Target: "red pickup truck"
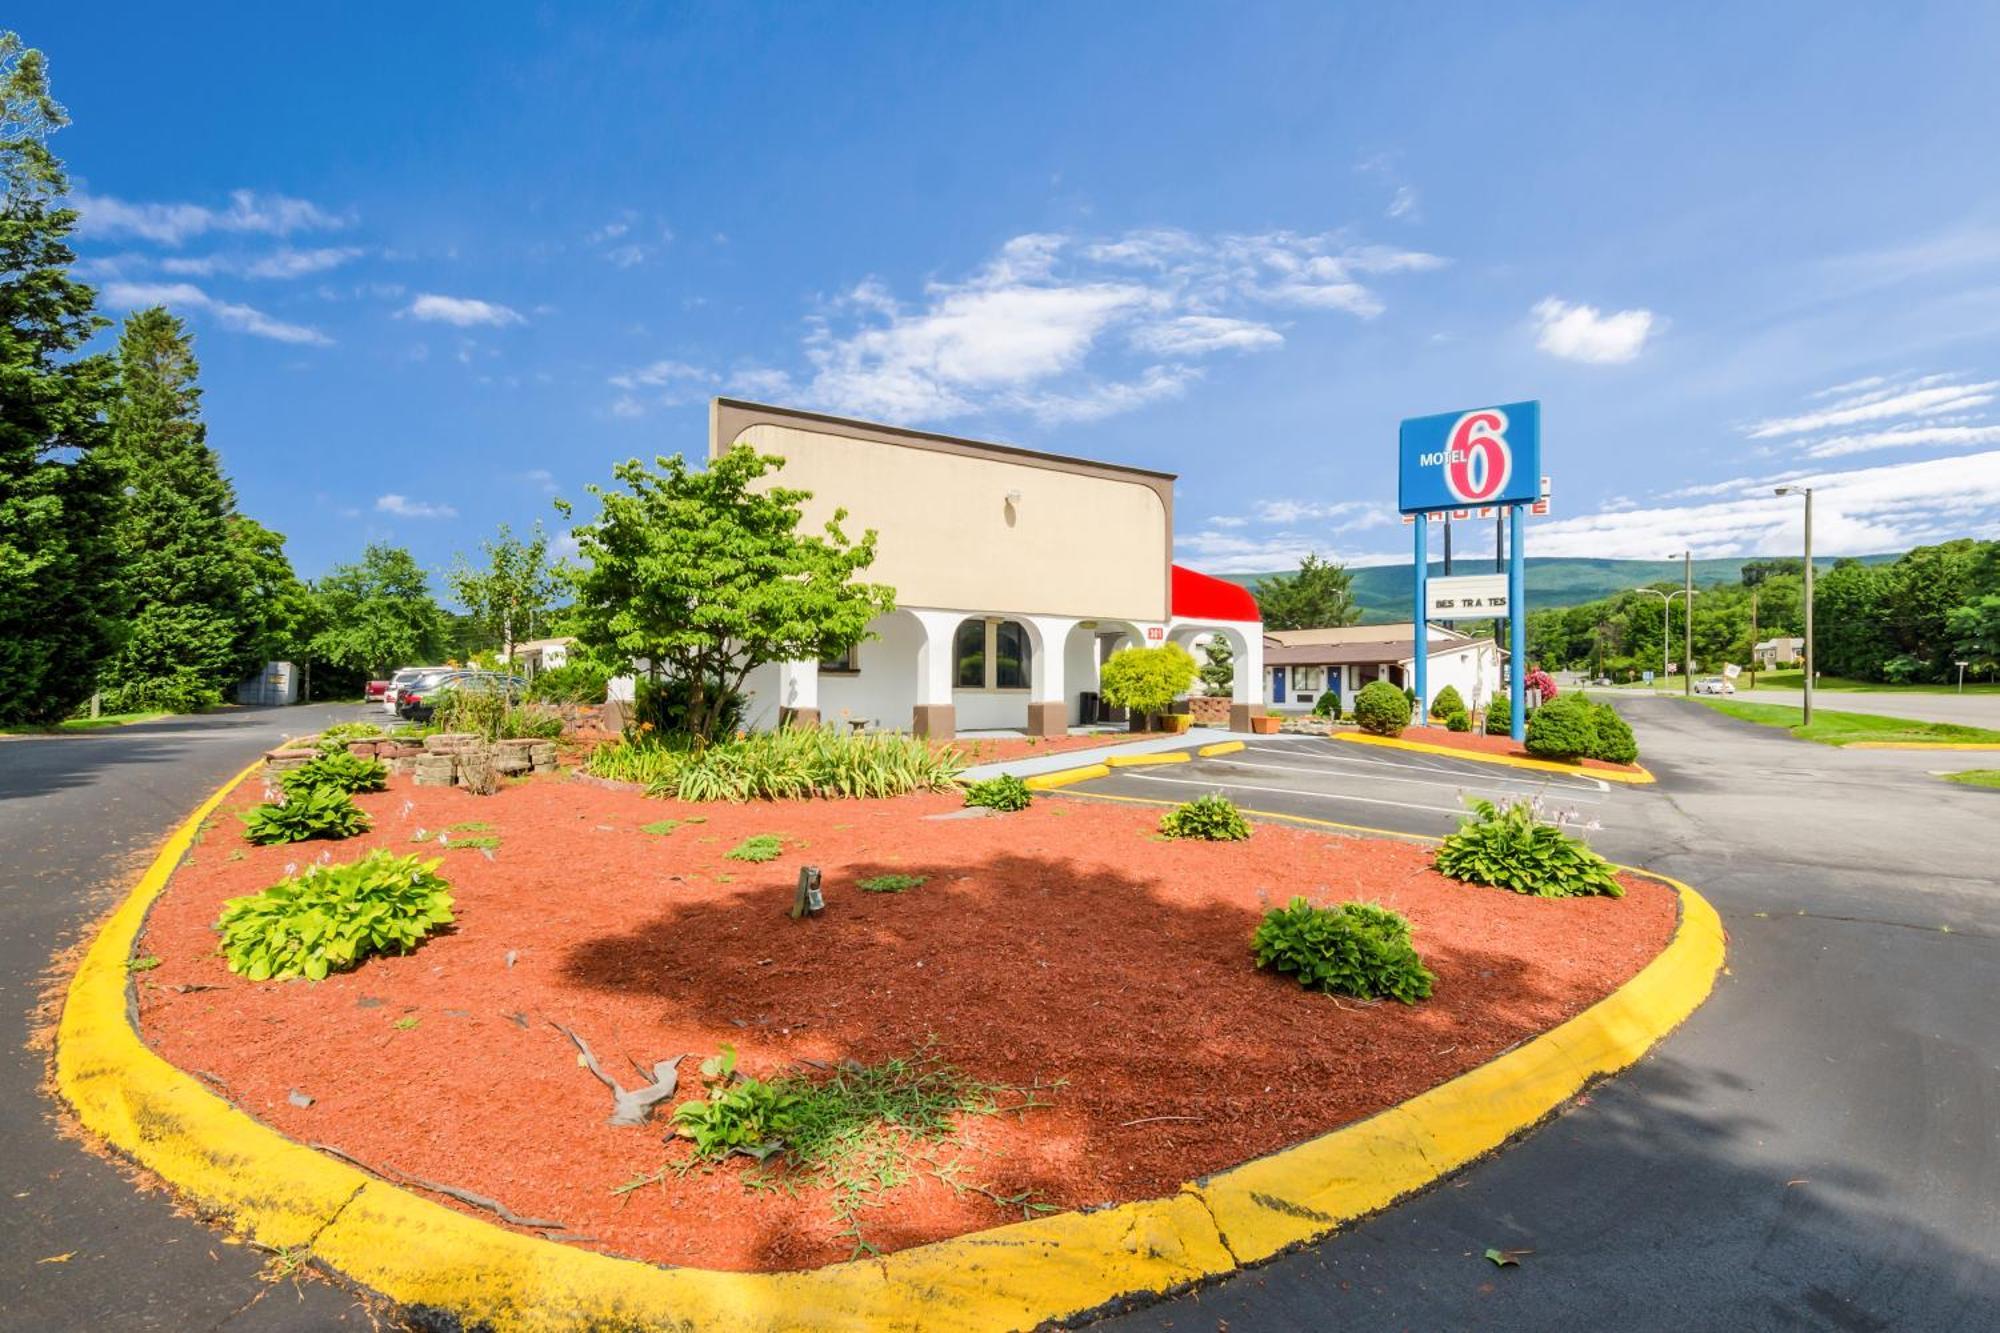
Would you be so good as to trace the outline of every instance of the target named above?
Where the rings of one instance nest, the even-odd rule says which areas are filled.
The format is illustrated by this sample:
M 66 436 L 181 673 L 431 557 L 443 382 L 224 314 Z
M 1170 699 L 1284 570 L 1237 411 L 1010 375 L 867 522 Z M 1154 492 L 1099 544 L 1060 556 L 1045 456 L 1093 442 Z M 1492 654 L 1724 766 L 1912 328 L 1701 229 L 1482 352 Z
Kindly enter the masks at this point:
M 370 703 L 379 703 L 384 701 L 391 684 L 389 680 L 371 680 L 366 684 L 365 700 Z

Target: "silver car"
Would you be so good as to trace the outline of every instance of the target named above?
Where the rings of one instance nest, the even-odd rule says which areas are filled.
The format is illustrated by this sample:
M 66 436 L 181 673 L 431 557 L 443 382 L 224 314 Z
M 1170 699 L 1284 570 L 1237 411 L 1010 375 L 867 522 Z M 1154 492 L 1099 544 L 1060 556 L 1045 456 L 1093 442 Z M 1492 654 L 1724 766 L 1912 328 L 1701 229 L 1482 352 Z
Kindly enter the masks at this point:
M 1732 695 L 1737 691 L 1732 683 L 1721 676 L 1700 677 L 1694 682 L 1693 692 L 1698 694 L 1717 695 Z

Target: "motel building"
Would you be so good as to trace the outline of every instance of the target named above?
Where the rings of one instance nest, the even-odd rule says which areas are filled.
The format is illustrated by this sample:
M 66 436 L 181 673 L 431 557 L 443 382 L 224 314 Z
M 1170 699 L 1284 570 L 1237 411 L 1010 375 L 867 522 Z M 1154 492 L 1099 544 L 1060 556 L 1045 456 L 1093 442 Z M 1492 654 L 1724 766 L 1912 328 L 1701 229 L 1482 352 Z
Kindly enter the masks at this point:
M 1382 679 L 1401 689 L 1415 687 L 1416 642 L 1411 622 L 1267 632 L 1263 655 L 1266 695 L 1273 710 L 1289 714 L 1310 712 L 1323 692 L 1339 691 L 1342 715 L 1351 714 L 1356 694 L 1368 683 Z M 1432 701 L 1447 685 L 1455 688 L 1469 709 L 1480 709 L 1504 692 L 1501 648 L 1491 639 L 1474 638 L 1442 626 L 1426 625 L 1428 660 L 1426 687 Z
M 1174 475 L 724 398 L 711 404 L 710 458 L 742 444 L 786 460 L 769 483 L 808 491 L 801 528 L 817 531 L 838 507 L 847 510 L 846 532 L 877 531 L 876 561 L 860 577 L 894 588 L 897 609 L 871 622 L 871 635 L 838 661 L 770 663 L 749 676 L 747 725 L 763 729 L 789 721 L 940 737 L 997 731 L 1056 737 L 1098 718 L 1084 714 L 1106 656 L 1121 648 L 1222 636 L 1236 655 L 1230 727 L 1244 732 L 1264 709 L 1264 637 L 1255 601 L 1245 589 L 1172 563 Z

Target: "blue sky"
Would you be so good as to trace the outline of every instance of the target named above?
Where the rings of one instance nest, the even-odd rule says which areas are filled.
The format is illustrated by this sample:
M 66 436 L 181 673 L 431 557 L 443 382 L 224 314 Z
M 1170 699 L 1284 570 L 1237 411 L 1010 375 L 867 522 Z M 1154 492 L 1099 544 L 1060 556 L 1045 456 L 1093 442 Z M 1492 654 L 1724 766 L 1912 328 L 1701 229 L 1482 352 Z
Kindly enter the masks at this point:
M 196 329 L 211 431 L 248 511 L 284 533 L 309 577 L 378 539 L 406 544 L 436 570 L 505 521 L 525 526 L 629 456 L 704 451 L 707 397 L 726 393 L 1177 471 L 1178 557 L 1218 573 L 1286 567 L 1307 550 L 1360 562 L 1407 558 L 1407 531 L 1393 517 L 1395 424 L 1402 416 L 1539 397 L 1556 513 L 1531 525 L 1529 553 L 1647 557 L 1796 551 L 1797 503 L 1770 497 L 1775 479 L 1814 481 L 1818 549 L 1853 554 L 2000 530 L 2000 111 L 1989 60 L 2000 44 L 2000 6 L 1623 6 L 559 6 L 134 7 L 118 16 L 31 2 L 8 19 L 45 52 L 74 125 L 57 137 L 85 217 L 79 248 L 109 310 L 163 300 Z

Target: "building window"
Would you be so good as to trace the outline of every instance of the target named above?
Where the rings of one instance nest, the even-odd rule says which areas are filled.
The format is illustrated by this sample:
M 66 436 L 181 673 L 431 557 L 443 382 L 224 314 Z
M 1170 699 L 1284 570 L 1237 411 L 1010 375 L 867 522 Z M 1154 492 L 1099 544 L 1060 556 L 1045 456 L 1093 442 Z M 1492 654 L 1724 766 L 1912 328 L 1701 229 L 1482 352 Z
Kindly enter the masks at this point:
M 822 673 L 845 674 L 856 674 L 860 671 L 859 654 L 859 644 L 850 646 L 840 653 L 830 657 L 822 658 L 819 662 L 819 669 Z
M 1014 621 L 976 620 L 963 621 L 954 635 L 955 688 L 963 690 L 1025 690 L 1031 686 L 1032 644 L 1024 626 Z

